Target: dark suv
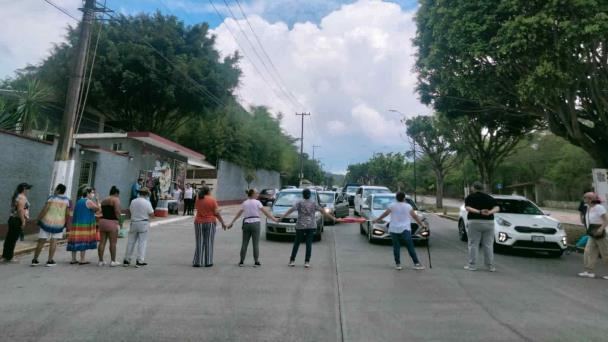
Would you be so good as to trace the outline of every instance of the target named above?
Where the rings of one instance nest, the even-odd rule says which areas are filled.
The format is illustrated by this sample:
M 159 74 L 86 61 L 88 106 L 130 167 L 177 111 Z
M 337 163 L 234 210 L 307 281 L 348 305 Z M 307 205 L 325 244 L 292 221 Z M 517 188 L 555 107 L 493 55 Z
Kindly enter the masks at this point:
M 277 190 L 275 189 L 263 189 L 260 193 L 258 197 L 258 199 L 265 207 L 268 203 L 272 204 L 275 202 L 276 198 Z

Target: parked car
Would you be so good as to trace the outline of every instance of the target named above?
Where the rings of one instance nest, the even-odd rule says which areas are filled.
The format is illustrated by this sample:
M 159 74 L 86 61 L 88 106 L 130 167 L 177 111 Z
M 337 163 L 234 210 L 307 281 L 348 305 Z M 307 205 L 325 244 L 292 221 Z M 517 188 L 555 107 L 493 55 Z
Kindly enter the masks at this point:
M 277 193 L 275 202 L 273 203 L 271 211 L 273 216 L 277 217 L 281 216 L 291 208 L 298 201 L 303 199 L 303 189 L 285 189 Z M 282 218 L 280 222 L 276 223 L 272 221 L 267 221 L 266 226 L 266 238 L 271 239 L 272 237 L 289 236 L 295 237 L 295 226 L 297 222 L 297 212 L 294 212 L 287 217 Z M 324 221 L 321 213 L 317 211 L 315 214 L 317 229 L 315 236 L 316 241 L 320 241 L 324 228 Z M 311 191 L 311 198 L 321 205 L 317 191 Z
M 348 201 L 344 199 L 344 195 L 331 191 L 318 191 L 320 202 L 326 212 L 333 215 L 338 218 L 345 217 L 349 216 L 349 210 Z M 329 219 L 325 216 L 325 224 L 333 224 L 333 220 Z
M 387 187 L 381 186 L 373 186 L 363 185 L 357 189 L 354 201 L 354 211 L 355 215 L 361 215 L 362 209 L 365 209 L 367 206 L 367 199 L 371 194 L 380 193 L 390 193 L 390 191 Z
M 380 216 L 392 204 L 396 202 L 396 193 L 375 193 L 367 197 L 367 202 L 371 204 L 368 208 L 363 209 L 362 216 L 366 218 L 366 222 L 360 224 L 360 233 L 367 236 L 369 243 L 380 240 L 392 240 L 388 231 L 390 224 L 390 215 L 385 218 L 380 222 L 375 224 L 370 223 L 372 220 Z M 422 236 L 420 233 L 425 230 L 420 228 L 417 223 L 412 218 L 411 229 L 413 243 L 428 244 L 428 236 Z M 406 196 L 406 202 L 410 204 L 422 221 L 427 221 L 426 214 L 421 211 L 411 197 Z
M 270 203 L 271 204 L 275 201 L 276 197 L 276 193 L 279 191 L 276 189 L 264 189 L 259 193 L 258 200 L 265 206 Z
M 344 186 L 342 192 L 348 201 L 350 207 L 354 207 L 354 198 L 357 190 L 360 186 L 360 184 L 353 183 L 349 183 Z
M 560 222 L 543 212 L 536 204 L 522 196 L 508 195 L 493 195 L 500 208 L 500 212 L 494 215 L 495 237 L 495 247 L 547 252 L 550 256 L 560 257 L 566 249 L 566 234 Z M 460 211 L 458 225 L 459 236 L 462 241 L 467 241 L 467 231 L 468 227 L 467 212 L 462 204 Z

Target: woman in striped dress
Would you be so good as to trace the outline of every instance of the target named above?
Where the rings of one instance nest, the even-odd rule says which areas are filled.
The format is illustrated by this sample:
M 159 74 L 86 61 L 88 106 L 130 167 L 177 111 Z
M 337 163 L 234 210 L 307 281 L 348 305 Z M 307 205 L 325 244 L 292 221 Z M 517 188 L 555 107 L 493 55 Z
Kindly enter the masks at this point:
M 95 213 L 99 210 L 99 206 L 92 200 L 96 194 L 92 188 L 86 187 L 82 192 L 80 197 L 75 206 L 73 217 L 72 225 L 68 233 L 68 241 L 67 250 L 72 252 L 72 259 L 71 264 L 77 264 L 82 265 L 90 263 L 85 260 L 85 256 L 86 250 L 93 249 L 97 249 L 97 227 Z M 79 262 L 76 257 L 78 251 L 81 253 Z
M 209 187 L 203 186 L 198 195 L 195 205 L 197 211 L 194 222 L 195 228 L 196 245 L 193 263 L 193 267 L 201 267 L 203 264 L 206 268 L 213 266 L 213 247 L 216 228 L 216 220 L 219 220 L 224 230 L 227 228 L 219 212 L 217 202 L 213 197 L 209 195 L 210 191 Z

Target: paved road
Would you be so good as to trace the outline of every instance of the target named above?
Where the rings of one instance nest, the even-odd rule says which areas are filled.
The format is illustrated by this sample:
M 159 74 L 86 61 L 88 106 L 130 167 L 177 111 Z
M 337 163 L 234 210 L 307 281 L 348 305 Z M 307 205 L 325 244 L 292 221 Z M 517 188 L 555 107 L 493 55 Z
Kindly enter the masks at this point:
M 434 268 L 423 271 L 406 270 L 399 272 L 392 269 L 390 245 L 368 245 L 354 224 L 328 227 L 321 242 L 315 243 L 311 269 L 303 269 L 302 249 L 297 268 L 286 267 L 291 244 L 287 242 L 261 240 L 263 268 L 237 267 L 240 236 L 238 229 L 217 233 L 215 267 L 196 269 L 191 267 L 193 233 L 190 222 L 169 224 L 154 228 L 150 238 L 148 260 L 151 264 L 143 269 L 68 265 L 69 256 L 63 251 L 55 268 L 31 268 L 25 263 L 0 266 L 0 336 L 2 341 L 295 341 L 539 341 L 574 340 L 605 341 L 608 334 L 608 281 L 576 278 L 582 259 L 581 255 L 572 255 L 557 259 L 517 255 L 497 255 L 498 273 L 464 271 L 465 245 L 457 240 L 454 222 L 432 217 L 433 239 L 431 244 Z M 425 248 L 419 247 L 417 252 L 428 266 Z

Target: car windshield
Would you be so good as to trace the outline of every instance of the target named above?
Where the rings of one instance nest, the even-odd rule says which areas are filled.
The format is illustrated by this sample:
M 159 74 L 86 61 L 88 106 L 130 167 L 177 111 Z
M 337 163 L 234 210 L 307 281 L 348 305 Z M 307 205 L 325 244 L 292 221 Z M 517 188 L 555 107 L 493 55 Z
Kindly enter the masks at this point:
M 274 205 L 277 206 L 287 206 L 291 207 L 292 206 L 298 201 L 303 199 L 303 197 L 302 192 L 280 192 L 276 200 Z M 311 193 L 311 199 L 315 199 L 317 195 L 315 191 Z
M 268 189 L 263 189 L 265 190 L 262 190 L 260 194 L 264 195 L 268 194 L 272 194 L 273 191 Z
M 372 210 L 386 210 L 391 204 L 396 202 L 396 198 L 393 196 L 376 196 L 373 201 Z M 406 202 L 411 205 L 413 209 L 417 210 L 416 204 L 411 199 L 407 198 L 406 197 Z
M 320 202 L 323 203 L 334 203 L 334 199 L 335 197 L 333 193 L 319 193 Z
M 363 193 L 363 197 L 366 197 L 373 194 L 380 193 L 386 193 L 391 192 L 387 189 L 364 189 Z
M 358 187 L 359 186 L 348 186 L 346 190 L 347 193 L 355 193 L 357 191 Z
M 500 209 L 500 213 L 518 214 L 535 215 L 543 215 L 543 212 L 536 206 L 532 202 L 525 200 L 498 199 L 497 199 L 496 200 Z

